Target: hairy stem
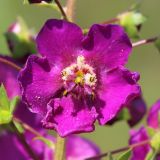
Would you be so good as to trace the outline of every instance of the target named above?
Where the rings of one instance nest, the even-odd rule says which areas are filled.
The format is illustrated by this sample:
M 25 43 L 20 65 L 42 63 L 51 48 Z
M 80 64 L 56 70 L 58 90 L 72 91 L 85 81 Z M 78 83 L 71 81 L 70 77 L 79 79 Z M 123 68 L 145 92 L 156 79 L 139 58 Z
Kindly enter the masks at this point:
M 115 18 L 108 20 L 101 23 L 102 24 L 109 24 L 118 22 L 120 20 L 118 18 Z
M 23 69 L 14 63 L 4 58 L 0 57 L 0 62 L 1 62 L 7 65 L 13 67 L 11 68 L 15 68 L 17 71 L 21 71 L 19 70 Z
M 111 151 L 111 152 L 107 152 L 100 155 L 99 155 L 85 159 L 86 160 L 97 160 L 101 158 L 105 157 L 110 153 L 113 155 L 114 154 L 115 154 L 125 151 L 129 149 L 132 149 L 136 147 L 144 145 L 150 143 L 150 139 L 137 143 L 133 144 L 119 149 Z
M 14 116 L 13 119 L 14 121 L 20 123 L 24 129 L 28 130 L 29 131 L 35 135 L 39 137 L 43 137 L 43 135 L 42 135 L 33 128 L 24 122 L 22 121 L 18 118 Z
M 65 160 L 65 139 L 61 137 L 57 134 L 56 150 L 55 151 L 55 160 Z
M 146 44 L 155 42 L 158 38 L 159 37 L 155 37 L 151 38 L 138 41 L 134 43 L 132 43 L 132 47 L 135 47 L 140 46 Z
M 60 2 L 58 1 L 60 0 L 54 0 L 60 10 L 63 17 L 67 22 L 68 20 L 67 16 Z
M 66 8 L 66 12 L 67 16 L 69 19 L 69 21 L 73 22 L 74 20 L 75 13 L 74 15 L 75 11 L 75 8 L 76 0 L 67 0 Z
M 16 135 L 20 142 L 23 146 L 25 150 L 30 156 L 33 160 L 39 160 L 38 156 L 35 154 L 26 141 L 25 138 L 24 134 L 19 132 L 17 128 L 14 123 L 15 122 L 11 122 L 10 124 L 12 128 L 16 134 Z

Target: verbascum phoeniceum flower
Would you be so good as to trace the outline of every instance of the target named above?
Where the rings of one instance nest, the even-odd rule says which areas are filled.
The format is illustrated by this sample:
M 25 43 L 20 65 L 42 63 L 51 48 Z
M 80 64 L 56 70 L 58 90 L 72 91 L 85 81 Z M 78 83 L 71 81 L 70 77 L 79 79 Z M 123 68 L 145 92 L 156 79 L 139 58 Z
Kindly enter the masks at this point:
M 45 128 L 56 130 L 60 136 L 64 137 L 72 133 L 90 132 L 95 129 L 94 123 L 97 119 L 100 125 L 104 125 L 115 116 L 126 103 L 140 94 L 140 88 L 137 82 L 139 78 L 139 74 L 136 72 L 131 72 L 124 67 L 131 52 L 132 46 L 128 37 L 120 25 L 100 25 L 96 24 L 91 27 L 87 35 L 83 35 L 82 29 L 75 24 L 61 20 L 49 19 L 44 25 L 38 35 L 36 41 L 38 51 L 42 57 L 34 56 L 29 57 L 25 66 L 21 71 L 19 75 L 19 80 L 22 91 L 22 98 L 32 112 L 40 114 L 42 117 L 42 123 Z

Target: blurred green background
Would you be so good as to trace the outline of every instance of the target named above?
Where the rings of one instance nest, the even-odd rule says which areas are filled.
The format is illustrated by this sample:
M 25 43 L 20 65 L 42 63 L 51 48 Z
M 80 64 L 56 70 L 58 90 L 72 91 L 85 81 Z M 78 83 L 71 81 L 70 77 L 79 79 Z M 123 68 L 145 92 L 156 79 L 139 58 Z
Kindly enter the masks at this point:
M 141 84 L 144 97 L 149 107 L 159 98 L 160 86 L 160 54 L 154 46 L 153 44 L 138 47 L 134 49 L 132 54 L 130 57 L 129 62 L 127 66 L 132 70 L 140 72 L 141 76 L 140 84 Z M 10 52 L 7 48 L 3 34 L 11 23 L 14 22 L 17 16 L 22 16 L 26 21 L 30 28 L 32 28 L 38 32 L 44 23 L 46 19 L 51 18 L 60 18 L 59 14 L 51 9 L 27 5 L 23 5 L 23 0 L 0 0 L 0 53 L 6 54 Z M 124 11 L 130 7 L 136 0 L 77 0 L 76 13 L 76 22 L 82 27 L 86 28 L 95 23 L 99 23 L 115 17 L 118 14 Z M 101 147 L 103 151 L 111 150 L 127 145 L 129 136 L 128 134 L 129 128 L 126 123 L 122 122 L 117 122 L 114 126 L 110 127 L 96 126 L 96 130 L 94 133 L 84 134 L 82 135 L 91 139 Z M 141 39 L 151 37 L 160 34 L 160 0 L 142 0 L 141 12 L 149 18 L 145 23 L 141 31 Z M 65 3 L 65 1 L 62 2 Z

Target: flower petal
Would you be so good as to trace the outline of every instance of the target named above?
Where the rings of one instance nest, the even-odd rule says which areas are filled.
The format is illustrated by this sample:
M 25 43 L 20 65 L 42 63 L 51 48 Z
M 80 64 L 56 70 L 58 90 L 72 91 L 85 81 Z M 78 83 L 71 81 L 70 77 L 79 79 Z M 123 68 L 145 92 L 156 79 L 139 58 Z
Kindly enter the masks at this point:
M 27 103 L 30 108 L 32 112 L 43 114 L 45 114 L 47 108 L 47 104 L 51 98 L 52 97 L 55 95 L 56 91 L 57 91 L 61 88 L 60 77 L 61 70 L 57 67 L 53 67 L 51 68 L 46 58 L 41 58 L 34 56 L 30 56 L 24 69 L 20 72 L 19 77 L 19 81 L 21 85 L 22 89 L 22 96 L 23 100 Z
M 71 64 L 68 62 L 72 62 L 74 56 L 75 58 L 77 50 L 78 48 L 79 50 L 81 43 L 81 41 L 83 37 L 82 30 L 75 24 L 61 20 L 51 19 L 47 21 L 44 26 L 41 30 L 37 37 L 37 44 L 39 52 L 44 56 L 46 56 L 49 61 L 54 64 L 56 63 L 60 63 L 65 64 L 63 63 Z
M 99 105 L 99 107 L 97 107 L 97 112 L 98 111 L 100 115 L 98 118 L 99 119 L 99 123 L 102 125 L 106 123 L 117 115 L 118 112 L 126 103 L 140 94 L 140 88 L 136 83 L 139 77 L 138 73 L 132 72 L 122 67 L 120 67 L 105 73 L 101 73 L 104 74 L 100 76 L 102 77 L 101 87 L 98 94 L 99 98 L 102 102 L 100 102 L 97 100 L 97 106 Z M 100 103 L 103 105 L 101 107 Z
M 89 61 L 92 63 L 92 62 L 98 66 L 98 65 L 107 67 L 109 69 L 116 67 L 120 65 L 124 65 L 127 62 L 129 54 L 130 54 L 132 47 L 131 43 L 128 37 L 124 31 L 123 28 L 118 25 L 98 25 L 96 24 L 92 26 L 87 36 L 84 38 L 83 43 L 84 51 L 83 51 Z
M 59 135 L 63 137 L 73 133 L 89 132 L 94 130 L 94 125 L 93 125 L 96 119 L 97 114 L 94 107 L 90 107 L 92 108 L 90 110 L 87 105 L 81 100 L 75 99 L 70 96 L 66 97 L 62 97 L 61 99 L 53 99 L 48 105 L 48 112 L 42 122 L 43 122 L 43 126 L 49 129 L 55 129 L 59 134 Z
M 67 145 L 66 153 L 67 159 L 70 159 L 83 160 L 93 156 L 97 156 L 95 155 L 100 154 L 100 149 L 92 142 L 84 138 L 83 138 L 76 136 L 69 136 L 67 140 L 66 146 Z
M 154 129 L 159 128 L 159 123 L 160 109 L 160 100 L 158 100 L 150 109 L 147 120 L 148 125 L 151 127 L 156 128 Z
M 144 127 L 142 127 L 138 130 L 131 130 L 130 132 L 131 138 L 130 136 L 129 144 L 133 144 L 141 142 L 146 140 L 149 139 L 149 135 L 148 137 L 147 132 Z M 150 148 L 149 144 L 144 144 L 146 145 L 143 145 L 136 147 L 132 150 L 132 155 L 131 160 L 144 160 L 146 156 L 150 149 Z

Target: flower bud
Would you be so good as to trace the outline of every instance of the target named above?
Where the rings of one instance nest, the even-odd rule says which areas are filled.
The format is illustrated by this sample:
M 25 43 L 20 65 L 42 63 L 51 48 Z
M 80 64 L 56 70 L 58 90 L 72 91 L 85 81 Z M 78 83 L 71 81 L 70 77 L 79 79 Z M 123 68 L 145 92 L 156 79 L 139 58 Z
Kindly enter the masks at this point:
M 25 59 L 31 54 L 36 53 L 36 50 L 34 37 L 33 35 L 27 27 L 24 21 L 20 18 L 18 18 L 16 22 L 12 24 L 11 25 L 8 29 L 8 30 L 5 34 L 6 39 L 8 44 L 8 48 L 9 48 L 13 56 L 16 60 L 20 60 Z

